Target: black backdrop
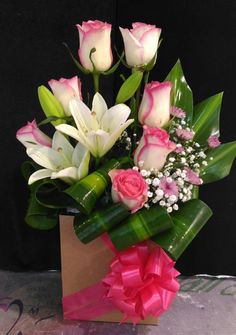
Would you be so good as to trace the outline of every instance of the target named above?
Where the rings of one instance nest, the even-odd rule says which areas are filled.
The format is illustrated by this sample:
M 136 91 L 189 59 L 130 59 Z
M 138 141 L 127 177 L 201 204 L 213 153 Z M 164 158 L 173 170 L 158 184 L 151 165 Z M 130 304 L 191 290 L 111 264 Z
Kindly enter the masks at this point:
M 117 0 L 50 0 L 12 1 L 2 0 L 0 4 L 0 86 L 0 113 L 1 173 L 0 204 L 1 208 L 0 241 L 0 268 L 15 270 L 29 270 L 58 269 L 60 265 L 59 235 L 57 228 L 48 232 L 35 231 L 23 223 L 28 197 L 27 188 L 20 174 L 20 164 L 26 158 L 24 149 L 15 139 L 16 130 L 35 117 L 40 120 L 42 116 L 36 94 L 37 85 L 44 84 L 51 78 L 68 77 L 72 76 L 77 72 L 61 43 L 66 40 L 75 52 L 78 46 L 78 39 L 75 24 L 87 19 L 98 19 L 110 22 L 114 25 L 113 38 L 119 49 L 123 46 L 117 26 L 129 27 L 131 22 L 138 21 L 155 24 L 163 29 L 162 35 L 164 39 L 158 57 L 158 64 L 152 75 L 152 79 L 162 80 L 179 57 L 182 62 L 187 79 L 194 93 L 195 103 L 220 91 L 225 91 L 222 109 L 221 130 L 221 140 L 226 142 L 234 139 L 236 134 L 235 92 L 236 26 L 236 0 L 203 0 L 155 1 Z M 236 275 L 236 224 L 234 216 L 236 179 L 236 169 L 234 164 L 231 176 L 217 183 L 202 187 L 201 197 L 214 210 L 214 215 L 178 262 L 178 268 L 185 274 L 200 273 Z M 112 83 L 104 78 L 102 92 L 111 103 L 113 94 L 120 83 L 116 81 Z M 89 89 L 89 84 L 86 80 L 84 88 Z

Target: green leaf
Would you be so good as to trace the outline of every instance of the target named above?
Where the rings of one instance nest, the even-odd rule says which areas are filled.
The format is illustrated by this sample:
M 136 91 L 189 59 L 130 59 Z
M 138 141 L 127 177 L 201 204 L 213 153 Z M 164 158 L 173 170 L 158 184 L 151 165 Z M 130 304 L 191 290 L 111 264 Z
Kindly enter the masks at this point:
M 230 172 L 231 167 L 236 156 L 236 141 L 233 142 L 225 143 L 214 149 L 212 149 L 208 151 L 206 160 L 208 161 L 208 165 L 201 170 L 201 172 L 200 176 L 203 180 L 204 183 L 208 183 L 216 181 L 221 179 L 227 176 Z M 210 157 L 214 158 L 211 161 Z
M 195 133 L 194 139 L 196 142 L 203 143 L 207 141 L 208 137 L 212 134 L 219 134 L 219 126 L 220 112 L 222 100 L 223 93 L 219 93 L 201 102 L 194 107 L 193 122 L 192 126 Z
M 86 75 L 91 73 L 90 71 L 84 68 L 74 56 L 69 47 L 67 44 L 68 43 L 63 42 L 62 44 L 64 45 L 67 50 L 73 61 L 77 67 L 82 73 L 86 74 Z
M 163 207 L 159 206 L 153 206 L 149 209 L 142 209 L 131 215 L 127 218 L 123 224 L 113 229 L 108 233 L 113 243 L 118 250 L 122 250 L 137 243 L 148 239 L 156 234 L 171 228 L 173 225 L 171 218 L 167 212 Z
M 46 124 L 53 122 L 51 121 L 56 121 L 60 120 L 60 124 L 62 120 L 62 117 L 50 116 L 40 122 L 39 124 L 38 122 L 38 127 L 39 127 Z M 70 121 L 73 119 L 70 117 L 64 116 L 63 118 L 65 124 L 67 122 L 65 121 Z
M 187 115 L 187 119 L 191 124 L 193 113 L 193 99 L 192 92 L 185 79 L 180 60 L 178 60 L 166 78 L 165 81 L 171 81 L 173 86 L 172 85 L 171 98 L 171 104 L 174 106 L 182 108 L 186 113 Z
M 101 73 L 106 76 L 107 75 L 113 74 L 119 66 L 123 59 L 125 54 L 124 51 L 123 51 L 119 59 L 109 70 L 108 70 Z
M 28 180 L 31 175 L 32 174 L 37 170 L 41 168 L 38 164 L 33 161 L 26 161 L 22 163 L 21 168 L 21 172 L 25 180 L 28 181 Z
M 75 216 L 74 221 L 74 229 L 77 236 L 83 243 L 87 243 L 93 240 L 99 236 L 103 233 L 108 231 L 115 226 L 121 222 L 130 215 L 130 211 L 120 203 L 110 205 L 106 208 L 101 208 L 93 212 L 88 216 L 83 215 L 79 214 Z
M 60 180 L 58 179 L 53 180 L 51 179 L 46 178 L 35 182 L 32 186 L 34 187 L 35 197 L 38 203 L 45 207 L 51 208 L 55 208 L 60 209 L 70 207 L 76 207 L 76 202 L 71 198 L 64 192 L 68 187 L 68 184 L 66 184 Z
M 129 160 L 128 158 L 119 159 L 112 159 L 102 166 L 97 170 L 93 172 L 81 180 L 71 186 L 64 191 L 69 196 L 76 201 L 77 205 L 82 213 L 88 214 L 92 211 L 96 204 L 97 200 L 101 197 L 104 192 L 110 181 L 110 178 L 108 174 L 110 170 L 120 168 L 126 166 Z
M 50 122 L 54 125 L 57 125 L 65 122 L 63 118 L 65 117 L 65 113 L 62 106 L 49 89 L 48 89 L 44 86 L 42 85 L 38 87 L 38 96 L 40 104 L 44 112 L 47 117 L 57 117 L 60 119 Z
M 136 71 L 132 74 L 131 74 L 121 86 L 116 98 L 116 104 L 123 103 L 131 98 L 135 93 L 139 87 L 141 83 L 143 77 L 143 73 L 140 71 Z
M 178 211 L 177 211 L 171 216 L 173 220 L 174 224 L 172 228 L 164 232 L 153 237 L 152 240 L 162 247 L 170 256 L 173 260 L 177 260 L 205 224 L 208 221 L 212 214 L 211 210 L 205 203 L 198 199 L 194 199 L 187 202 L 182 205 Z
M 157 57 L 157 51 L 154 56 L 148 64 L 146 65 L 145 70 L 145 71 L 150 72 L 154 67 L 156 63 Z
M 53 228 L 57 225 L 59 212 L 58 210 L 48 208 L 43 206 L 36 201 L 34 191 L 32 191 L 31 194 L 29 201 L 29 204 L 25 219 L 26 223 L 33 228 L 41 230 L 48 230 Z

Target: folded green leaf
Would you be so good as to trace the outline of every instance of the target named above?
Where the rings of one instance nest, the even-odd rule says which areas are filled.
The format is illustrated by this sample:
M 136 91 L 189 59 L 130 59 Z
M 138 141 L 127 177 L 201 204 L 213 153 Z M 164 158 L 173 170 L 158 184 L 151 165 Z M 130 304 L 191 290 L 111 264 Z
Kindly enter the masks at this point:
M 158 206 L 153 206 L 149 209 L 142 209 L 128 217 L 121 226 L 116 227 L 109 232 L 109 235 L 113 243 L 118 250 L 122 250 L 139 242 L 146 240 L 155 235 L 167 229 L 169 229 L 173 226 L 173 222 L 171 218 L 167 212 L 163 207 L 156 205 Z
M 33 184 L 34 186 L 35 197 L 37 201 L 37 202 L 43 206 L 50 208 L 56 208 L 60 209 L 70 207 L 76 207 L 77 203 L 72 198 L 67 195 L 64 191 L 68 186 L 68 184 L 63 183 L 61 180 L 57 179 L 54 180 L 50 179 L 43 179 Z
M 214 149 L 209 150 L 207 154 L 207 157 L 208 165 L 204 167 L 201 171 L 200 177 L 202 178 L 204 183 L 208 183 L 216 181 L 221 179 L 227 176 L 230 172 L 231 167 L 236 156 L 236 141 L 233 142 L 225 143 Z M 209 158 L 213 158 L 212 160 Z
M 205 203 L 198 199 L 194 199 L 187 202 L 182 205 L 178 211 L 177 211 L 171 216 L 174 222 L 174 224 L 172 228 L 162 233 L 152 237 L 152 240 L 162 247 L 170 256 L 173 260 L 177 260 L 205 224 L 208 221 L 212 214 L 211 210 Z
M 132 74 L 131 74 L 121 86 L 116 98 L 116 104 L 123 103 L 131 98 L 135 93 L 140 85 L 142 80 L 143 74 L 141 71 L 136 71 Z
M 61 123 L 62 121 L 62 117 L 50 116 L 40 122 L 39 124 L 38 122 L 38 127 L 39 127 L 46 124 L 53 122 L 51 121 L 56 121 L 60 120 Z M 72 118 L 70 117 L 64 116 L 63 119 L 65 122 L 66 124 L 66 121 L 71 121 Z
M 103 75 L 109 75 L 114 73 L 119 66 L 123 59 L 125 54 L 124 51 L 123 51 L 119 59 L 109 70 L 102 72 Z
M 130 211 L 119 203 L 111 205 L 106 208 L 102 208 L 93 212 L 88 216 L 83 215 L 79 214 L 75 216 L 74 221 L 74 229 L 77 236 L 83 243 L 87 243 L 93 240 L 99 236 L 103 233 L 109 230 L 121 222 L 130 215 Z
M 109 170 L 120 168 L 128 164 L 128 158 L 124 158 L 118 160 L 112 159 L 97 170 L 87 176 L 78 182 L 74 184 L 64 191 L 64 192 L 77 202 L 77 205 L 82 213 L 89 214 L 94 207 L 98 199 L 101 197 L 110 181 L 110 178 L 108 174 Z
M 64 45 L 67 50 L 73 61 L 77 67 L 82 73 L 86 74 L 86 75 L 91 73 L 90 71 L 84 68 L 74 56 L 69 47 L 67 44 L 68 43 L 63 42 L 62 44 Z
M 165 81 L 171 81 L 173 86 L 172 85 L 171 98 L 171 104 L 174 106 L 180 107 L 181 108 L 186 112 L 187 116 L 187 120 L 191 123 L 193 114 L 193 99 L 192 92 L 185 79 L 180 60 L 178 60 L 166 78 Z
M 25 220 L 28 225 L 35 229 L 44 230 L 48 230 L 53 228 L 57 225 L 59 212 L 58 210 L 48 208 L 43 206 L 36 201 L 34 191 L 32 191 L 30 196 L 28 209 L 26 215 Z
M 49 89 L 48 89 L 44 86 L 42 85 L 38 87 L 38 96 L 40 104 L 46 116 L 49 117 L 54 116 L 60 118 L 60 117 L 63 119 L 59 119 L 55 121 L 51 121 L 52 125 L 57 125 L 65 122 L 63 118 L 65 117 L 65 113 L 62 106 Z
M 194 107 L 193 122 L 192 126 L 194 131 L 195 131 L 195 135 L 194 140 L 200 143 L 206 142 L 208 138 L 211 134 L 219 134 L 219 128 L 220 112 L 222 100 L 223 93 L 219 93 L 201 102 Z

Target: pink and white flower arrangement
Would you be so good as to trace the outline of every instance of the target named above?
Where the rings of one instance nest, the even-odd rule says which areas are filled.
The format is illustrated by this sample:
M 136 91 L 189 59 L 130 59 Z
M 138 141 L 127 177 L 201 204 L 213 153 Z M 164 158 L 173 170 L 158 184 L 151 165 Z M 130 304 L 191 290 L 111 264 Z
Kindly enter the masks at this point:
M 82 99 L 81 82 L 76 74 L 71 79 L 48 80 L 49 89 L 42 84 L 38 90 L 39 100 L 46 118 L 38 123 L 34 120 L 18 130 L 15 137 L 24 145 L 31 161 L 24 164 L 23 171 L 30 186 L 31 195 L 26 221 L 30 226 L 48 230 L 55 226 L 60 211 L 79 211 L 74 220 L 75 235 L 84 243 L 88 243 L 106 232 L 107 243 L 117 256 L 111 264 L 111 273 L 99 287 L 107 301 L 100 298 L 102 304 L 108 302 L 124 314 L 124 320 L 130 318 L 134 323 L 148 315 L 160 316 L 171 302 L 180 287 L 175 279 L 178 273 L 172 266 L 212 214 L 210 208 L 198 198 L 198 190 L 201 185 L 219 180 L 227 176 L 236 155 L 236 141 L 224 144 L 219 141 L 219 110 L 223 94 L 218 94 L 203 101 L 193 108 L 193 96 L 184 76 L 180 61 L 176 63 L 164 81 L 148 81 L 150 71 L 155 65 L 161 30 L 154 25 L 137 22 L 132 24 L 132 29 L 120 28 L 124 44 L 124 51 L 112 67 L 113 57 L 111 43 L 111 24 L 92 20 L 77 25 L 80 42 L 77 59 L 71 55 L 78 70 L 93 77 L 94 89 L 93 99 Z M 102 77 L 114 74 L 122 63 L 132 71 L 121 85 L 112 104 L 109 108 L 102 95 L 99 84 Z M 64 314 L 78 319 L 86 314 L 86 298 L 78 301 L 76 294 L 64 299 Z M 49 122 L 53 127 L 52 139 L 40 129 Z M 151 239 L 158 245 L 150 252 L 145 241 Z M 160 287 L 165 288 L 165 296 L 160 296 L 163 292 Z M 164 275 L 159 286 L 160 273 Z M 121 286 L 128 289 L 122 292 Z M 92 94 L 82 94 L 86 97 Z M 73 307 L 79 304 L 78 309 Z

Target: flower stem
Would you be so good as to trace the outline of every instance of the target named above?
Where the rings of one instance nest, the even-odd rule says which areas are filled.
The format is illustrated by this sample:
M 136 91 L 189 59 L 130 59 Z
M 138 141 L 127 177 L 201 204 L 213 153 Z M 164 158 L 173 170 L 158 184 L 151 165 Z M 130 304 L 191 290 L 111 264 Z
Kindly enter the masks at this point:
M 97 169 L 99 167 L 100 163 L 100 157 L 95 157 L 95 168 Z
M 99 84 L 100 74 L 96 72 L 93 72 L 93 76 L 94 88 L 95 93 L 97 93 L 99 90 Z
M 146 85 L 148 83 L 150 71 L 146 71 L 144 77 L 144 84 Z

